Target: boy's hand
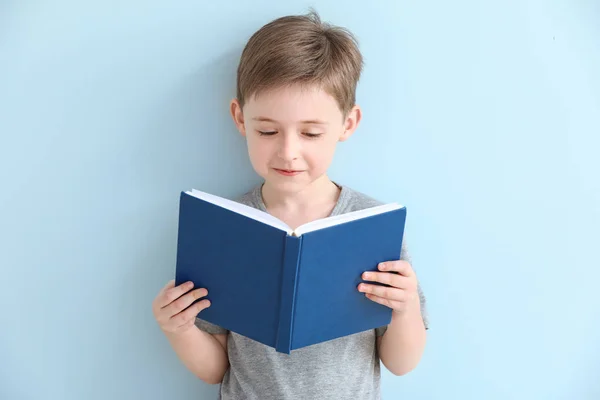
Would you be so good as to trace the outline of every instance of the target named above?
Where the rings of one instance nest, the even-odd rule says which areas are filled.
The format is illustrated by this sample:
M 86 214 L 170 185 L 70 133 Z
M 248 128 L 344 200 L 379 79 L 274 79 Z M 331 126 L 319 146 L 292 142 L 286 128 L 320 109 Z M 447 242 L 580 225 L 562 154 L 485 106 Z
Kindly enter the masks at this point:
M 391 308 L 397 313 L 402 313 L 412 306 L 419 303 L 417 281 L 416 275 L 408 262 L 402 260 L 385 262 L 378 264 L 378 270 L 384 272 L 372 272 L 370 271 L 363 273 L 362 278 L 366 281 L 376 282 L 388 285 L 391 287 L 362 283 L 358 287 L 359 291 L 365 293 L 366 297 L 371 300 Z M 399 274 L 389 273 L 391 272 L 396 272 Z
M 201 288 L 191 291 L 193 284 L 192 282 L 187 282 L 175 287 L 172 279 L 159 293 L 154 300 L 152 305 L 153 313 L 161 329 L 166 333 L 181 333 L 193 327 L 197 314 L 201 311 L 210 306 L 209 300 L 205 299 L 198 302 L 192 305 L 196 300 L 207 295 L 208 293 L 207 289 Z

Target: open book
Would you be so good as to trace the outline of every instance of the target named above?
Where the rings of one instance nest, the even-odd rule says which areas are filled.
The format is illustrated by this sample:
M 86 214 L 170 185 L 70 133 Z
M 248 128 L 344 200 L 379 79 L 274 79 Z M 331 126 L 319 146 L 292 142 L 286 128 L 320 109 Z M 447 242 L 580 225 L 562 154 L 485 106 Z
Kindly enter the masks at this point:
M 400 259 L 406 215 L 406 207 L 392 203 L 321 219 L 301 226 L 294 230 L 278 219 L 263 211 L 217 196 L 196 190 L 181 192 L 180 199 L 176 272 L 176 285 L 191 280 L 198 287 L 208 288 L 211 305 L 197 316 L 202 319 L 286 353 L 300 348 L 386 325 L 391 321 L 391 309 L 371 301 L 357 290 L 363 271 L 376 270 L 379 262 Z

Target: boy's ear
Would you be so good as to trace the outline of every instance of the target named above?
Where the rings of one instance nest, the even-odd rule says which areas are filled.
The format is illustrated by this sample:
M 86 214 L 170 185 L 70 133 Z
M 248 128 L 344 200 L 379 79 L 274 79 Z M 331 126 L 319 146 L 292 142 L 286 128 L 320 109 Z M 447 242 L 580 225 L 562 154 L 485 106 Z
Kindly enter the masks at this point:
M 342 134 L 339 139 L 339 141 L 344 141 L 348 139 L 355 131 L 359 125 L 362 115 L 361 108 L 356 104 L 349 112 L 346 117 L 344 123 L 344 130 Z
M 230 104 L 230 112 L 233 120 L 239 132 L 244 136 L 246 135 L 243 112 L 238 100 L 234 98 Z

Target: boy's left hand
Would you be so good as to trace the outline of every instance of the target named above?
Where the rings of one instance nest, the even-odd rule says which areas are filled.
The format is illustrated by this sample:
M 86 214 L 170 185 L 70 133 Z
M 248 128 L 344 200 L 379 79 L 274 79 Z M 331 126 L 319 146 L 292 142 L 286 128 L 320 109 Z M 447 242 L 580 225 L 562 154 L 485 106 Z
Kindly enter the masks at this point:
M 363 273 L 362 277 L 365 281 L 376 282 L 389 285 L 389 287 L 365 283 L 358 284 L 358 291 L 365 293 L 366 297 L 373 301 L 391 308 L 395 313 L 404 313 L 406 310 L 419 302 L 418 295 L 417 278 L 409 262 L 401 260 L 379 263 L 378 270 L 373 272 L 369 271 Z M 389 273 L 391 272 L 396 272 L 399 274 Z

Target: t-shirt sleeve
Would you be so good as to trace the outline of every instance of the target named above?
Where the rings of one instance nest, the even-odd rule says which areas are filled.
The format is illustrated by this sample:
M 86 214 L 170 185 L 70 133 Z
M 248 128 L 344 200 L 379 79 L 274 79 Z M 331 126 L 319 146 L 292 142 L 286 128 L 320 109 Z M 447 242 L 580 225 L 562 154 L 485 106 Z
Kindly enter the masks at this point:
M 228 332 L 229 331 L 219 326 L 206 321 L 201 319 L 197 317 L 195 321 L 195 325 L 201 330 L 206 332 L 210 334 L 227 334 Z
M 417 287 L 420 304 L 421 312 L 425 329 L 429 329 L 429 320 L 427 314 L 426 299 L 421 286 L 419 282 Z M 400 259 L 407 261 L 412 265 L 412 261 L 406 245 L 406 240 L 403 240 Z M 387 330 L 388 326 L 387 325 L 375 329 L 377 336 L 382 336 Z

